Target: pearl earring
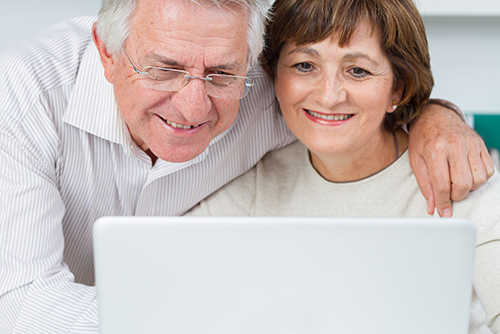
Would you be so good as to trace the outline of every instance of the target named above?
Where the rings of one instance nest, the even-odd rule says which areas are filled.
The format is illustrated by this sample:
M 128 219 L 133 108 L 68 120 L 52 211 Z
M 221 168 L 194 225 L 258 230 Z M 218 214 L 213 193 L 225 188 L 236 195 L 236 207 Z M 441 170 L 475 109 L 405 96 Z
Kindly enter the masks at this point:
M 394 100 L 392 102 L 393 106 L 392 104 L 392 109 L 393 111 L 397 109 L 397 102 L 398 101 Z

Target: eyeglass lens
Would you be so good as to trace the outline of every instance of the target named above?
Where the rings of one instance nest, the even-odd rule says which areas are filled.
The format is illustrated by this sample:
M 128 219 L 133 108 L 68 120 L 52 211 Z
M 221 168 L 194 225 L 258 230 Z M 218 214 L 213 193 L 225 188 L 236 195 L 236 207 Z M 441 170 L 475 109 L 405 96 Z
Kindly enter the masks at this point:
M 200 79 L 204 81 L 207 94 L 213 97 L 228 99 L 239 99 L 247 95 L 250 88 L 253 84 L 253 82 L 250 78 L 234 76 L 214 74 L 211 74 L 204 78 L 189 76 L 189 73 L 184 71 L 171 69 L 149 68 L 147 71 L 149 80 L 143 82 L 145 87 L 150 89 L 162 91 L 178 91 L 188 84 L 191 79 Z

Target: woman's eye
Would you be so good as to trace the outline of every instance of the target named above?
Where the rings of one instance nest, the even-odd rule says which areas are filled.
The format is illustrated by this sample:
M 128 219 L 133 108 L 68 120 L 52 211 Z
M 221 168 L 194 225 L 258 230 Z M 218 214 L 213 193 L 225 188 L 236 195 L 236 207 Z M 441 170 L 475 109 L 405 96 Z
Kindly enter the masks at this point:
M 349 70 L 349 72 L 356 78 L 362 78 L 370 74 L 369 72 L 363 69 L 358 67 L 355 67 Z
M 293 67 L 302 72 L 309 72 L 313 70 L 314 68 L 312 64 L 305 62 L 301 63 L 300 63 L 293 65 Z

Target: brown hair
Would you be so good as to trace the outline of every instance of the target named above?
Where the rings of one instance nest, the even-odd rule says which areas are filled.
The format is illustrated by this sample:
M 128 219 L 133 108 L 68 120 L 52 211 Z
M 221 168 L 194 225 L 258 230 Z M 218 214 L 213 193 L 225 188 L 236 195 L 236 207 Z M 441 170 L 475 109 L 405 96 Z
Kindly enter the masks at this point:
M 386 115 L 386 126 L 393 130 L 410 121 L 419 114 L 420 109 L 430 96 L 434 82 L 430 67 L 430 58 L 424 24 L 419 13 L 412 0 L 276 0 L 272 8 L 271 17 L 266 26 L 266 47 L 261 57 L 262 65 L 269 76 L 274 79 L 280 52 L 284 44 L 289 42 L 301 45 L 320 42 L 328 37 L 337 39 L 340 47 L 348 45 L 353 34 L 361 21 L 365 20 L 372 29 L 379 29 L 381 36 L 381 45 L 391 63 L 396 82 L 403 82 L 405 86 L 401 101 L 398 102 L 398 107 L 394 113 Z

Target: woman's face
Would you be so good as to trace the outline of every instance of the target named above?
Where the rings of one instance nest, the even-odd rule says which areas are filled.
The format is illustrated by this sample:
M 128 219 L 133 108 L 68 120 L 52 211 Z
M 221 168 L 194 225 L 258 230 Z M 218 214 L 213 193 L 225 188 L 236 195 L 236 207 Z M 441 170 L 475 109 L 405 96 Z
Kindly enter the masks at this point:
M 348 46 L 339 47 L 336 40 L 328 38 L 318 43 L 303 45 L 285 44 L 281 51 L 277 67 L 275 82 L 275 91 L 279 101 L 284 118 L 292 131 L 310 150 L 314 160 L 315 156 L 348 156 L 352 155 L 365 156 L 366 152 L 382 149 L 383 136 L 388 134 L 383 125 L 385 112 L 393 112 L 393 100 L 399 101 L 403 88 L 395 89 L 394 78 L 390 62 L 381 48 L 380 34 L 376 29 L 373 33 L 366 24 L 360 24 Z

